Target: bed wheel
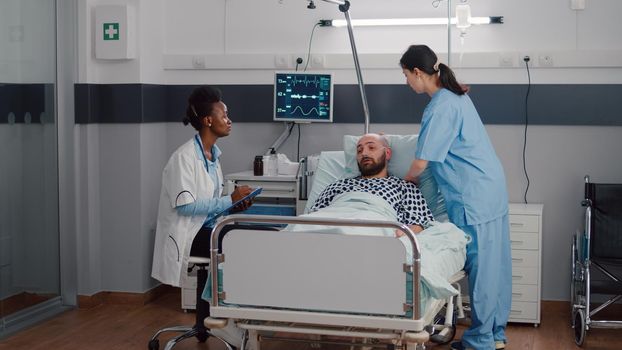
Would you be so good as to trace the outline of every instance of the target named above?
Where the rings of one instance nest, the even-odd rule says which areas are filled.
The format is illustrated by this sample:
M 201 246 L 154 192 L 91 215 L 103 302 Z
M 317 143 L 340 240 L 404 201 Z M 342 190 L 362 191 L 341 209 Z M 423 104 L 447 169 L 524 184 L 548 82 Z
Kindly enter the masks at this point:
M 450 326 L 452 327 L 447 327 L 438 332 L 435 333 L 430 336 L 430 340 L 435 343 L 441 345 L 447 344 L 451 342 L 454 338 L 455 337 L 456 329 L 455 325 Z

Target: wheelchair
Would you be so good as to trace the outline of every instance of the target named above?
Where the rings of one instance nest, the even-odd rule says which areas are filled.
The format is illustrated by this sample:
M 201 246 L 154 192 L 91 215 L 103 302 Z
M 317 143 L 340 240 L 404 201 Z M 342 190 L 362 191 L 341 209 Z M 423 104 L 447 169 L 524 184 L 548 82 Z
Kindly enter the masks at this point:
M 589 176 L 585 176 L 585 198 L 581 203 L 585 210 L 585 227 L 583 232 L 577 232 L 573 238 L 571 254 L 572 269 L 571 290 L 571 319 L 576 344 L 581 347 L 585 340 L 586 332 L 591 328 L 622 328 L 622 320 L 596 320 L 592 318 L 604 309 L 622 299 L 622 284 L 621 277 L 616 276 L 613 270 L 622 268 L 622 184 L 599 184 L 590 182 Z M 593 294 L 607 295 L 599 299 L 610 298 L 600 305 L 594 304 Z M 594 279 L 593 272 L 599 275 L 599 279 Z

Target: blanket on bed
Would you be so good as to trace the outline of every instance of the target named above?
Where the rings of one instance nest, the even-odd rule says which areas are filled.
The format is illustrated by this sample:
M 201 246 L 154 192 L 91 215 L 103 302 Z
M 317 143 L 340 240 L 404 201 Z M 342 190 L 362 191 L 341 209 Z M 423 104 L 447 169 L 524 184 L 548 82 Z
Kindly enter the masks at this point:
M 444 298 L 457 294 L 457 290 L 450 285 L 447 281 L 449 277 L 463 269 L 466 257 L 466 246 L 469 237 L 461 230 L 451 223 L 444 223 L 436 222 L 416 236 L 421 252 L 421 271 L 422 285 L 428 295 L 437 299 Z M 330 206 L 308 214 L 300 215 L 304 217 L 353 219 L 363 221 L 370 220 L 397 221 L 397 214 L 391 205 L 379 196 L 364 192 L 349 192 L 336 197 Z M 283 230 L 302 232 L 306 231 L 313 232 L 340 234 L 395 236 L 395 231 L 391 228 L 328 226 L 297 224 L 287 225 Z M 413 254 L 413 248 L 409 239 L 404 236 L 400 238 L 405 247 L 407 263 L 412 264 Z

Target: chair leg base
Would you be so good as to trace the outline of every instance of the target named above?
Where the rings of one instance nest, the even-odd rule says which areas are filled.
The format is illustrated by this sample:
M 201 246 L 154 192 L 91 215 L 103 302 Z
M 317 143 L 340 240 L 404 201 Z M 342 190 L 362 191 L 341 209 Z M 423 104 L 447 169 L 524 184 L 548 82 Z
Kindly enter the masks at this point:
M 178 326 L 174 327 L 170 327 L 159 330 L 151 339 L 148 344 L 148 350 L 159 350 L 159 341 L 158 336 L 163 333 L 168 332 L 180 332 L 183 333 L 169 340 L 165 345 L 164 350 L 171 350 L 180 342 L 189 338 L 196 337 L 199 342 L 205 342 L 211 336 L 212 336 L 223 342 L 227 349 L 236 349 L 228 343 L 225 340 L 211 334 L 207 328 L 198 329 L 196 326 L 192 327 L 186 326 Z

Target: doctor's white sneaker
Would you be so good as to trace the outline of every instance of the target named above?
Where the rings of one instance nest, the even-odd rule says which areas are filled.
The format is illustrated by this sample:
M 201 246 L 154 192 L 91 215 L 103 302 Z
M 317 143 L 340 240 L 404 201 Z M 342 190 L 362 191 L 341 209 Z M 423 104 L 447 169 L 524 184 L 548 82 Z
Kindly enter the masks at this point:
M 495 341 L 495 349 L 497 350 L 501 350 L 505 349 L 506 345 L 507 344 L 503 341 Z

